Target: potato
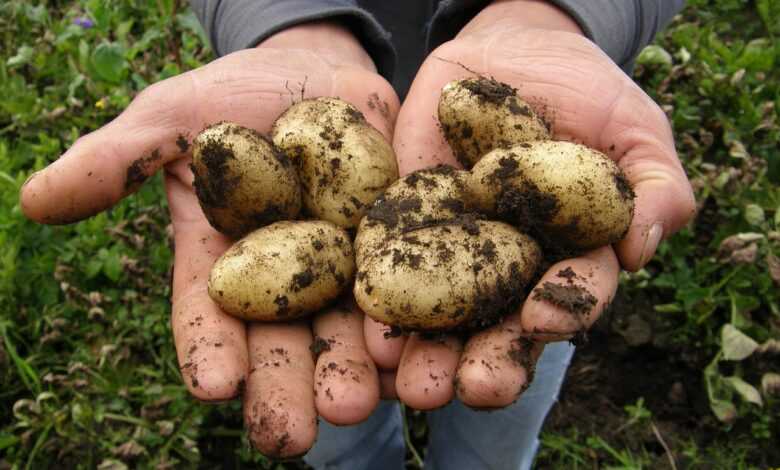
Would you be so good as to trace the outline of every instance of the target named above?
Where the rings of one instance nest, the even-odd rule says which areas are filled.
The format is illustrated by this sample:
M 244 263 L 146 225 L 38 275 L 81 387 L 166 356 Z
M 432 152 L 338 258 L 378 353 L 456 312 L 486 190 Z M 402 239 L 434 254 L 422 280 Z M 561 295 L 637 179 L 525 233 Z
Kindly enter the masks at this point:
M 274 148 L 268 140 L 253 130 L 231 123 L 223 122 L 208 127 L 195 138 L 193 144 L 193 158 L 194 188 L 203 211 L 211 225 L 219 231 L 233 238 L 239 238 L 254 229 L 280 220 L 295 219 L 301 208 L 301 190 L 294 167 L 286 156 Z
M 517 90 L 496 80 L 480 77 L 460 80 L 448 83 L 442 90 L 438 110 L 438 117 L 445 137 L 458 161 L 467 169 L 472 167 L 481 157 L 495 148 L 512 146 L 527 141 L 550 139 L 550 131 L 546 123 L 531 108 L 527 103 L 517 96 Z
M 354 106 L 335 98 L 305 99 L 292 106 L 277 119 L 273 126 L 271 136 L 275 145 L 290 156 L 296 164 L 303 187 L 303 202 L 306 212 L 315 218 L 329 221 L 346 228 L 356 227 L 364 214 L 385 188 L 398 178 L 398 168 L 393 150 L 382 134 L 370 125 Z
M 574 143 L 553 141 L 538 141 L 523 144 L 507 149 L 497 149 L 482 158 L 473 168 L 469 186 L 474 200 L 481 210 L 517 226 L 531 230 L 546 245 L 555 246 L 578 252 L 611 244 L 623 238 L 631 223 L 634 207 L 634 193 L 624 174 L 614 162 L 602 153 Z
M 357 274 L 354 290 L 355 299 L 365 313 L 376 320 L 410 330 L 443 330 L 481 328 L 495 323 L 504 315 L 516 309 L 524 297 L 524 287 L 532 279 L 541 259 L 541 252 L 536 242 L 507 224 L 466 218 L 418 229 L 388 240 L 379 252 L 364 259 Z
M 435 168 L 418 171 L 410 174 L 392 184 L 374 204 L 361 222 L 355 241 L 356 256 L 359 264 L 362 258 L 378 251 L 388 236 L 394 236 L 421 226 L 453 219 L 472 210 L 471 204 L 465 199 L 468 195 L 467 188 L 468 173 L 448 166 L 440 166 Z
M 213 266 L 208 283 L 208 294 L 225 312 L 248 320 L 273 321 L 293 319 L 319 310 L 335 299 L 350 286 L 355 270 L 353 250 L 349 234 L 343 229 L 327 221 L 282 221 L 256 230 L 239 241 L 225 252 Z

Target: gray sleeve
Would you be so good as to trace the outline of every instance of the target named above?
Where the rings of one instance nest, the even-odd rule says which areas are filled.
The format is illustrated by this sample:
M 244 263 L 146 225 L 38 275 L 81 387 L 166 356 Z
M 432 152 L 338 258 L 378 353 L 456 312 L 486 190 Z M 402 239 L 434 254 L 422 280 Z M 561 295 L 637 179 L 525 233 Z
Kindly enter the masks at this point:
M 623 70 L 628 70 L 632 67 L 633 61 L 639 53 L 684 5 L 685 0 L 548 0 L 553 4 L 565 11 L 576 21 L 588 37 L 610 56 Z M 491 2 L 482 0 L 442 0 L 434 16 L 428 38 L 431 49 L 452 38 L 475 15 Z
M 387 33 L 371 14 L 360 8 L 354 0 L 190 0 L 191 6 L 204 28 L 217 55 L 222 56 L 238 50 L 253 47 L 274 33 L 294 25 L 314 20 L 332 19 L 348 27 L 356 36 L 374 61 L 380 74 L 386 77 L 391 77 L 395 62 L 395 53 Z
M 569 14 L 580 26 L 589 38 L 593 41 L 624 69 L 630 69 L 635 58 L 642 50 L 685 4 L 685 0 L 551 0 L 551 2 Z

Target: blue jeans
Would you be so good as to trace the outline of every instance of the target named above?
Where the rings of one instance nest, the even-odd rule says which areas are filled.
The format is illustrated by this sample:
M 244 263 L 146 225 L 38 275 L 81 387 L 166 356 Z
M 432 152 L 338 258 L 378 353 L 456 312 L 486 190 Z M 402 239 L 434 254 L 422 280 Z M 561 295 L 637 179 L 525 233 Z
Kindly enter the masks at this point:
M 548 344 L 539 360 L 534 381 L 518 401 L 506 408 L 492 412 L 474 411 L 456 400 L 443 408 L 428 413 L 429 439 L 424 468 L 431 470 L 487 469 L 525 470 L 531 467 L 539 445 L 538 436 L 546 417 L 556 400 L 574 350 L 573 346 L 565 342 Z M 318 441 L 303 459 L 317 470 L 331 469 L 358 470 L 399 470 L 404 468 L 405 447 L 402 433 L 403 425 L 399 404 L 394 401 L 383 401 L 366 422 L 352 426 L 338 427 L 321 420 Z

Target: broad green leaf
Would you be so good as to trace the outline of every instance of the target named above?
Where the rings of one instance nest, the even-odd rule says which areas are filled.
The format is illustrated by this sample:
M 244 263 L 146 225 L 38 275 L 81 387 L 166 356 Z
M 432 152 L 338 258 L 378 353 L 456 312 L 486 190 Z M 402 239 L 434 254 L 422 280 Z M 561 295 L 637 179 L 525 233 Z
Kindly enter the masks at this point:
M 18 67 L 29 63 L 32 58 L 34 53 L 34 49 L 26 44 L 19 47 L 16 54 L 8 59 L 6 63 L 10 68 Z
M 710 400 L 710 407 L 713 412 L 718 419 L 722 422 L 727 423 L 732 423 L 736 420 L 737 416 L 737 412 L 736 408 L 732 402 L 724 400 Z
M 756 204 L 747 204 L 745 207 L 745 218 L 748 223 L 754 226 L 759 226 L 763 224 L 765 220 L 765 215 L 764 211 L 762 207 Z
M 111 20 L 111 13 L 107 5 L 107 0 L 89 0 L 87 3 L 87 10 L 94 21 L 97 28 L 102 31 L 109 31 Z
M 657 45 L 649 45 L 643 49 L 637 58 L 637 63 L 641 65 L 650 66 L 672 66 L 672 56 L 663 48 Z
M 761 396 L 757 389 L 752 385 L 737 376 L 724 377 L 724 381 L 732 387 L 744 400 L 762 407 L 763 403 Z
M 113 83 L 119 83 L 123 77 L 127 67 L 122 46 L 116 43 L 108 43 L 104 42 L 96 47 L 91 56 L 91 62 L 94 69 L 100 79 Z
M 729 360 L 740 361 L 750 356 L 755 351 L 758 346 L 757 342 L 730 324 L 726 324 L 721 331 L 721 339 L 722 343 L 721 348 L 724 360 Z
M 772 372 L 767 372 L 762 376 L 761 383 L 762 392 L 766 397 L 771 396 L 776 396 L 780 395 L 780 374 Z
M 10 434 L 0 434 L 0 450 L 7 448 L 16 444 L 20 440 L 17 436 Z
M 134 19 L 128 19 L 117 26 L 114 32 L 115 36 L 120 40 L 124 40 L 132 28 L 134 23 Z
M 107 255 L 103 262 L 103 271 L 108 278 L 115 282 L 119 280 L 122 272 L 122 266 L 120 256 L 117 251 L 113 250 L 108 251 Z
M 759 71 L 767 72 L 772 70 L 774 63 L 775 52 L 769 39 L 765 38 L 758 38 L 749 42 L 734 65 L 737 69 L 744 68 L 754 72 Z

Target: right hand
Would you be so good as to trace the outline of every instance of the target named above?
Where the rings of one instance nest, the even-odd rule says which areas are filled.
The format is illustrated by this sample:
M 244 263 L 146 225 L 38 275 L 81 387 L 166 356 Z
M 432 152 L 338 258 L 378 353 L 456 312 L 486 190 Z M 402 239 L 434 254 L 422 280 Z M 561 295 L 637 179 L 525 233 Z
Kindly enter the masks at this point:
M 213 263 L 232 243 L 207 223 L 192 187 L 190 144 L 200 129 L 226 119 L 267 134 L 275 118 L 301 97 L 337 96 L 355 105 L 390 142 L 399 102 L 391 86 L 378 74 L 372 61 L 352 35 L 342 27 L 327 23 L 308 23 L 277 33 L 254 49 L 232 53 L 201 68 L 152 85 L 137 96 L 129 107 L 111 123 L 79 139 L 61 158 L 30 178 L 21 191 L 22 211 L 33 220 L 49 224 L 73 223 L 103 211 L 135 191 L 145 178 L 164 166 L 166 190 L 175 237 L 175 252 L 172 307 L 172 326 L 181 372 L 191 393 L 200 400 L 212 402 L 229 400 L 243 393 L 245 422 L 254 446 L 269 457 L 288 458 L 306 453 L 316 438 L 318 414 L 334 424 L 354 424 L 367 418 L 379 401 L 379 376 L 363 340 L 363 315 L 353 306 L 331 308 L 310 322 L 247 324 L 222 312 L 207 294 L 207 280 Z M 315 362 L 309 349 L 314 335 L 335 341 Z

